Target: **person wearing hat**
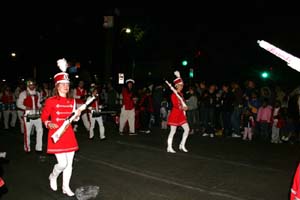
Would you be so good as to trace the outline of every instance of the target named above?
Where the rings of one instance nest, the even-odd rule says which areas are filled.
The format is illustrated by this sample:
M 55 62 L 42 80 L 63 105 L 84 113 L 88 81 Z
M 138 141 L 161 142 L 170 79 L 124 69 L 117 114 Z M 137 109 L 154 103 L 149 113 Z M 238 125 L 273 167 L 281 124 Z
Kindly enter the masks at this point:
M 89 118 L 91 123 L 89 133 L 89 139 L 93 139 L 94 137 L 94 131 L 96 123 L 98 123 L 99 129 L 99 136 L 101 140 L 102 140 L 106 139 L 105 134 L 105 127 L 104 127 L 102 115 L 100 113 L 102 106 L 102 104 L 99 96 L 98 93 L 99 92 L 97 87 L 95 87 L 90 91 L 92 92 L 90 96 L 86 99 L 88 100 L 94 96 L 96 96 L 96 99 L 92 102 L 88 108 L 89 110 Z
M 62 173 L 62 192 L 69 196 L 75 196 L 74 192 L 69 188 L 70 180 L 72 175 L 73 161 L 75 153 L 79 148 L 77 140 L 72 125 L 68 126 L 65 131 L 60 138 L 55 144 L 51 137 L 56 131 L 72 113 L 75 113 L 75 121 L 78 121 L 80 117 L 81 111 L 76 109 L 76 104 L 75 99 L 69 96 L 70 82 L 68 76 L 66 72 L 68 65 L 65 59 L 61 59 L 57 61 L 58 65 L 62 72 L 58 73 L 54 77 L 55 87 L 53 96 L 46 99 L 45 104 L 42 110 L 41 117 L 43 123 L 48 130 L 47 151 L 48 154 L 54 154 L 58 163 L 54 165 L 52 172 L 49 177 L 50 187 L 53 191 L 57 191 L 57 180 L 58 176 Z
M 174 92 L 171 95 L 172 108 L 170 114 L 168 118 L 167 123 L 170 127 L 170 130 L 167 141 L 167 152 L 171 153 L 175 153 L 177 152 L 172 148 L 173 138 L 176 132 L 178 126 L 182 127 L 184 131 L 182 137 L 179 147 L 179 151 L 180 150 L 184 152 L 188 152 L 188 151 L 185 146 L 186 141 L 188 137 L 190 129 L 187 120 L 185 112 L 189 108 L 184 105 L 183 106 L 181 102 Z M 182 91 L 184 86 L 183 80 L 181 79 L 179 71 L 175 71 L 174 73 L 177 77 L 173 82 L 175 86 L 177 94 L 184 100 Z
M 134 96 L 133 89 L 133 84 L 136 82 L 132 79 L 127 79 L 126 81 L 126 85 L 122 90 L 122 104 L 120 116 L 119 131 L 120 135 L 123 135 L 124 128 L 126 124 L 127 120 L 128 121 L 129 129 L 129 135 L 136 135 L 135 130 L 135 105 L 134 100 L 136 97 Z
M 30 144 L 31 144 L 30 140 L 32 131 L 34 131 L 34 127 L 35 127 L 36 135 L 36 141 L 35 150 L 38 152 L 42 152 L 43 140 L 43 129 L 42 122 L 40 117 L 41 101 L 40 93 L 36 90 L 36 83 L 31 79 L 29 79 L 26 83 L 27 87 L 28 88 L 20 93 L 16 103 L 17 107 L 23 110 L 23 119 L 25 128 L 24 129 L 24 148 L 25 152 L 30 152 L 31 150 Z

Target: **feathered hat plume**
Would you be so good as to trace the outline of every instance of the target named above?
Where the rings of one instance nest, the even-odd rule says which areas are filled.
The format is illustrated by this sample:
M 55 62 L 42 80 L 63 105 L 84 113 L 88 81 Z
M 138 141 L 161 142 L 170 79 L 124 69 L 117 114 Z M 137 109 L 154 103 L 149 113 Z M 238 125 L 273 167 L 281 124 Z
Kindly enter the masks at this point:
M 177 78 L 180 78 L 180 72 L 179 71 L 175 71 L 174 73 Z
M 65 58 L 64 58 L 57 60 L 57 65 L 60 69 L 62 72 L 66 72 L 67 68 L 68 68 L 68 64 Z
M 54 77 L 55 86 L 58 83 L 70 83 L 69 77 L 67 72 L 66 74 L 66 71 L 69 65 L 68 64 L 65 58 L 64 58 L 57 60 L 57 65 L 62 72 L 57 73 Z
M 183 80 L 181 79 L 180 72 L 179 71 L 175 71 L 174 74 L 177 78 L 172 82 L 176 85 L 179 84 L 183 84 Z

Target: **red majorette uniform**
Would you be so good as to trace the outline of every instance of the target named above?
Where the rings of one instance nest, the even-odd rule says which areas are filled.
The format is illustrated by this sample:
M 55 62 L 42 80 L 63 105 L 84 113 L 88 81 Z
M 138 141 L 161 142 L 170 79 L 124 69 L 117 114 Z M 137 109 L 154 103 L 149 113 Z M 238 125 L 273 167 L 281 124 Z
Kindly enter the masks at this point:
M 290 200 L 300 200 L 300 184 L 299 186 L 300 180 L 300 164 L 298 164 L 298 166 L 294 175 L 293 183 L 292 186 L 290 194 Z
M 51 122 L 55 123 L 60 127 L 68 116 L 74 111 L 75 111 L 75 100 L 73 99 L 62 97 L 57 96 L 53 96 L 53 97 L 48 98 L 45 102 L 41 117 L 42 121 L 48 129 L 48 123 L 50 122 L 49 117 L 51 120 Z M 51 154 L 69 152 L 73 151 L 77 151 L 79 149 L 77 141 L 72 126 L 69 126 L 64 133 L 57 143 L 54 143 L 51 137 L 53 134 L 57 129 L 49 129 L 48 136 L 48 140 L 47 153 Z
M 173 82 L 177 90 L 174 89 L 173 93 L 171 95 L 172 108 L 169 116 L 167 122 L 168 125 L 170 125 L 170 130 L 167 141 L 167 152 L 172 153 L 176 153 L 172 146 L 173 140 L 173 138 L 176 132 L 178 126 L 182 127 L 184 131 L 182 137 L 179 147 L 179 151 L 180 150 L 184 152 L 188 152 L 188 151 L 185 146 L 186 141 L 189 134 L 190 129 L 187 121 L 185 111 L 184 109 L 187 109 L 186 105 L 184 105 L 184 101 L 183 94 L 182 95 L 181 91 L 183 88 L 183 80 L 181 79 L 179 71 L 175 71 L 174 73 L 177 77 Z M 180 103 L 182 99 L 183 103 Z M 177 93 L 179 96 L 178 98 L 177 95 L 176 96 Z M 181 97 L 180 101 L 179 97 Z
M 168 118 L 167 124 L 169 125 L 176 126 L 180 126 L 187 122 L 187 121 L 186 117 L 185 112 L 182 108 L 181 102 L 180 101 L 177 96 L 173 93 L 171 95 L 172 108 L 170 114 Z M 182 98 L 183 99 L 184 99 L 182 93 L 178 93 Z

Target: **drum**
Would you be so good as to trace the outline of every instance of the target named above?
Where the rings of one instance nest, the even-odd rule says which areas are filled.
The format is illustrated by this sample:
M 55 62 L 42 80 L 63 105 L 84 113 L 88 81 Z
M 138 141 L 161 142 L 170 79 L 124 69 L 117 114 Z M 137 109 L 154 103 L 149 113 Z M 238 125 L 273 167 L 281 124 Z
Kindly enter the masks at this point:
M 9 104 L 10 111 L 11 110 L 16 110 L 16 103 L 13 103 Z
M 39 114 L 30 114 L 25 117 L 29 120 L 35 120 L 41 117 L 40 116 Z
M 39 118 L 40 118 L 41 113 L 40 113 L 39 109 L 38 111 L 28 112 L 29 113 L 24 116 L 28 119 L 26 120 L 35 120 Z
M 102 116 L 101 115 L 101 111 L 97 111 L 93 110 L 92 113 L 92 117 L 95 118 Z
M 2 111 L 5 111 L 10 109 L 10 104 L 2 104 Z

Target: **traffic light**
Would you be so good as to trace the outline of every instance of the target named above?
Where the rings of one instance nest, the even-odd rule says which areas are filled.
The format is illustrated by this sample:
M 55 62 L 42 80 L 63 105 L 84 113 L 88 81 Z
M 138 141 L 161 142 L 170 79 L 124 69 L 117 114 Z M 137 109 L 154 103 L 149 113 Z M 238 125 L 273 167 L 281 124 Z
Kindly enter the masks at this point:
M 188 65 L 188 61 L 187 60 L 183 60 L 182 62 L 182 66 L 187 66 Z
M 189 77 L 192 78 L 194 77 L 194 72 L 193 68 L 190 68 L 189 73 Z
M 261 73 L 261 77 L 264 79 L 266 79 L 270 77 L 270 76 L 269 72 L 265 71 L 264 71 Z

